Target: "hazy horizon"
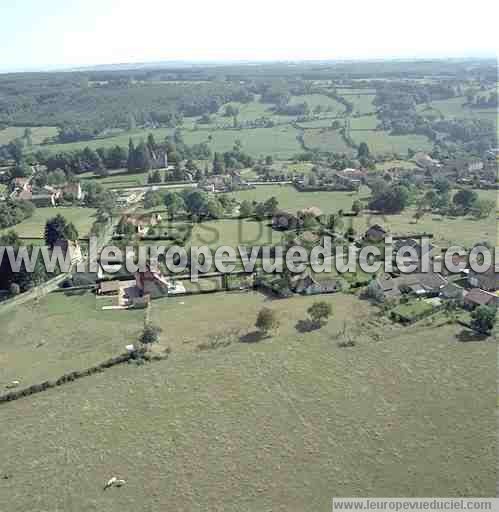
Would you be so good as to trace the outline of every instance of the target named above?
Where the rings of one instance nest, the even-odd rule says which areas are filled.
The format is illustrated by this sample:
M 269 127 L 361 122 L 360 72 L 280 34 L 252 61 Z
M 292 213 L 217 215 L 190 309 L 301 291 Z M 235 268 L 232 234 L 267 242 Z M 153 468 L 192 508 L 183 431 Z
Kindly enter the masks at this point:
M 23 4 L 0 5 L 0 17 L 3 29 L 0 38 L 3 48 L 8 48 L 0 63 L 0 72 L 53 70 L 116 65 L 135 65 L 166 62 L 226 63 L 237 62 L 288 62 L 354 60 L 403 60 L 457 58 L 496 58 L 495 16 L 483 16 L 483 9 L 474 9 L 445 0 L 437 3 L 423 0 L 412 13 L 402 4 L 393 0 L 383 0 L 375 4 L 361 5 L 355 3 L 332 5 L 313 0 L 302 11 L 281 0 L 272 3 L 256 0 L 250 6 L 240 1 L 221 0 L 215 5 L 193 2 L 169 5 L 157 0 L 149 0 L 140 4 L 127 0 L 47 0 L 43 3 L 27 0 Z

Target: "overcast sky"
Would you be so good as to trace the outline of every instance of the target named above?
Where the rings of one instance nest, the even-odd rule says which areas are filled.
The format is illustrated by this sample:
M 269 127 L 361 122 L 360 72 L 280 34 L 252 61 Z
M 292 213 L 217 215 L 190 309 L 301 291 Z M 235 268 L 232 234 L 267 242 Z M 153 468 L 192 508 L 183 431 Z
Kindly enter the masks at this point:
M 495 56 L 498 48 L 496 0 L 479 0 L 472 2 L 449 0 L 420 0 L 412 2 L 400 0 L 368 0 L 358 1 L 310 0 L 303 2 L 288 0 L 140 0 L 0 0 L 0 70 L 78 66 L 100 64 L 171 60 L 307 60 L 397 57 L 438 57 Z

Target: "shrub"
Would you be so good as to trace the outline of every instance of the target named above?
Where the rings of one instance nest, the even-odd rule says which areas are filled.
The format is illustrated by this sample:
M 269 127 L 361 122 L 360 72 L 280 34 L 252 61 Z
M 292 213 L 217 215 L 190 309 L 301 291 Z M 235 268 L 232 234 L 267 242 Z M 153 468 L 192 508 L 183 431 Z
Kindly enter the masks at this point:
M 147 324 L 144 328 L 139 339 L 140 342 L 144 344 L 149 344 L 157 342 L 159 338 L 161 331 L 162 331 L 160 327 L 151 324 Z
M 259 313 L 255 324 L 256 328 L 264 333 L 267 333 L 274 329 L 278 329 L 280 322 L 275 312 L 268 308 L 262 308 Z
M 12 283 L 9 288 L 10 293 L 12 296 L 16 296 L 20 294 L 20 286 L 16 283 Z
M 320 324 L 324 321 L 328 319 L 328 318 L 332 313 L 332 308 L 331 304 L 329 304 L 323 301 L 318 301 L 320 302 L 315 302 L 312 306 L 308 308 L 307 312 L 314 323 Z

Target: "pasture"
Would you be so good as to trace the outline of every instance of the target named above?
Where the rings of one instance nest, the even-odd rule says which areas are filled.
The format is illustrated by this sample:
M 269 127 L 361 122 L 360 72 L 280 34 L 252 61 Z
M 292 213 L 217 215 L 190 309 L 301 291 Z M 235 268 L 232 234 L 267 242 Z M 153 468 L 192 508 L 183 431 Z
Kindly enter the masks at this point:
M 222 152 L 231 151 L 236 140 L 240 140 L 243 145 L 243 151 L 256 158 L 271 155 L 277 159 L 288 159 L 301 152 L 302 148 L 297 138 L 298 134 L 297 130 L 287 124 L 286 126 L 276 126 L 272 128 L 239 129 L 237 130 L 218 130 L 210 131 L 206 130 L 188 131 L 183 132 L 185 143 L 191 145 L 206 142 L 209 146 L 212 152 Z
M 372 153 L 378 155 L 389 154 L 406 155 L 409 148 L 415 151 L 427 151 L 431 150 L 433 145 L 427 137 L 420 135 L 391 135 L 385 131 L 359 131 L 351 130 L 350 135 L 357 145 L 363 142 L 367 143 Z
M 352 117 L 350 120 L 350 128 L 352 131 L 357 130 L 375 130 L 379 122 L 377 116 L 373 115 L 366 115 L 358 117 Z
M 345 111 L 345 107 L 341 103 L 334 99 L 322 94 L 305 94 L 307 95 L 292 96 L 289 104 L 295 104 L 306 103 L 312 112 L 316 107 L 320 107 L 323 111 L 327 111 L 337 116 L 341 116 Z
M 94 149 L 102 147 L 105 148 L 109 148 L 118 145 L 128 148 L 129 139 L 132 138 L 136 144 L 142 139 L 146 139 L 149 133 L 153 134 L 157 141 L 162 141 L 167 136 L 172 135 L 173 131 L 171 128 L 158 128 L 156 129 L 149 128 L 145 129 L 139 129 L 131 131 L 125 131 L 117 135 L 92 139 L 92 140 L 58 144 L 53 144 L 45 145 L 38 149 L 42 149 L 54 152 L 81 150 L 87 147 Z
M 381 171 L 388 170 L 393 168 L 412 169 L 417 167 L 415 163 L 407 160 L 388 160 L 388 161 L 376 163 L 376 169 Z
M 490 496 L 495 494 L 495 469 L 496 345 L 489 342 L 461 343 L 456 340 L 456 326 L 387 331 L 377 311 L 350 295 L 332 295 L 323 298 L 333 306 L 334 316 L 324 328 L 303 333 L 303 322 L 313 297 L 271 301 L 256 293 L 233 293 L 159 300 L 153 303 L 152 319 L 163 327 L 161 344 L 174 347 L 170 359 L 141 366 L 123 365 L 46 392 L 0 406 L 1 424 L 13 426 L 0 431 L 2 451 L 0 510 L 105 510 L 111 512 L 130 510 L 328 510 L 332 496 L 446 496 Z M 276 310 L 282 322 L 277 333 L 257 343 L 253 327 L 257 311 L 264 305 Z M 99 336 L 91 325 L 90 335 L 78 335 L 78 343 L 102 345 L 112 325 L 121 330 L 122 343 L 132 341 L 135 327 L 118 325 L 126 321 L 120 312 L 110 313 L 114 319 Z M 339 348 L 337 335 L 345 323 L 359 331 L 355 348 Z M 128 481 L 125 486 L 102 491 L 104 484 L 113 474 Z M 231 344 L 223 349 L 196 351 L 201 341 L 215 345 L 221 339 Z M 370 337 L 374 323 L 385 334 L 375 343 Z M 102 326 L 99 313 L 91 318 Z
M 134 341 L 141 329 L 144 317 L 144 311 L 102 311 L 100 301 L 93 293 L 87 292 L 82 295 L 67 296 L 61 292 L 50 294 L 42 299 L 26 303 L 4 313 L 0 310 L 0 389 L 3 393 L 4 384 L 19 379 L 23 387 L 51 379 L 56 379 L 66 372 L 84 369 L 125 351 L 125 345 Z
M 427 104 L 422 104 L 417 107 L 418 112 L 425 116 L 442 117 L 448 119 L 459 119 L 463 118 L 470 119 L 478 118 L 485 119 L 495 122 L 497 125 L 498 117 L 497 109 L 493 108 L 481 109 L 470 108 L 465 105 L 466 98 L 463 96 L 452 98 L 451 99 L 434 101 Z
M 414 219 L 415 209 L 410 208 L 397 215 L 364 215 L 354 218 L 354 228 L 359 234 L 365 232 L 368 227 L 376 223 L 382 225 L 396 235 L 416 233 L 433 233 L 435 244 L 444 247 L 458 244 L 468 248 L 481 241 L 488 241 L 495 247 L 498 234 L 497 229 L 497 223 L 494 212 L 486 219 L 476 219 L 472 216 L 460 217 L 445 217 L 433 214 L 427 214 L 416 223 Z
M 281 239 L 281 233 L 272 229 L 270 220 L 262 221 L 258 221 L 250 219 L 235 219 L 231 220 L 222 220 L 212 221 L 195 224 L 192 233 L 190 243 L 191 246 L 207 246 L 213 249 L 223 246 L 230 246 L 236 249 L 238 245 L 254 246 L 252 245 L 274 245 L 279 243 Z
M 27 127 L 18 126 L 14 127 L 10 127 L 0 130 L 0 145 L 4 145 L 9 143 L 17 138 L 22 138 L 24 134 L 26 128 L 31 128 L 32 140 L 33 144 L 37 145 L 42 143 L 45 139 L 53 137 L 57 135 L 58 131 L 56 127 L 49 126 L 35 127 Z
M 121 187 L 138 187 L 146 185 L 149 174 L 148 172 L 128 174 L 125 170 L 119 170 L 118 172 L 110 173 L 110 175 L 106 177 L 96 177 L 91 173 L 84 175 L 84 179 L 95 179 L 99 181 L 97 182 L 106 188 Z
M 347 145 L 339 130 L 325 129 L 306 129 L 303 133 L 303 138 L 304 144 L 307 149 L 317 149 L 321 151 L 345 154 L 352 156 L 355 154 L 355 150 Z
M 319 208 L 324 213 L 334 213 L 341 209 L 346 211 L 350 210 L 354 200 L 369 197 L 369 189 L 365 188 L 361 188 L 360 192 L 300 192 L 290 185 L 262 185 L 250 190 L 240 191 L 231 194 L 239 201 L 245 200 L 252 201 L 264 201 L 273 196 L 276 197 L 279 203 L 279 208 L 291 212 L 295 212 L 302 209 L 314 206 Z
M 33 216 L 14 226 L 0 230 L 1 235 L 13 229 L 20 237 L 31 238 L 44 238 L 44 233 L 45 225 L 48 219 L 60 214 L 69 222 L 71 222 L 75 225 L 80 237 L 85 237 L 89 232 L 91 227 L 95 221 L 94 216 L 96 210 L 92 208 L 76 207 L 47 207 L 45 208 L 36 208 L 34 212 Z
M 341 94 L 354 105 L 353 114 L 361 114 L 359 115 L 370 114 L 376 112 L 376 107 L 373 103 L 375 96 L 374 94 L 351 94 L 349 95 L 345 94 Z

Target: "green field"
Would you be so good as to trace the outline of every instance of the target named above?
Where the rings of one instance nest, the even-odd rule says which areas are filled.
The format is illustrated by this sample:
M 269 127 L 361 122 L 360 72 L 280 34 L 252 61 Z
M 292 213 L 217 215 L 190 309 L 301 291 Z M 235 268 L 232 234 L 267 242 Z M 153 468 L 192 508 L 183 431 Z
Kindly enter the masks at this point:
M 285 510 L 330 510 L 331 496 L 494 496 L 496 483 L 496 345 L 492 343 L 458 343 L 455 326 L 390 331 L 374 309 L 350 295 L 324 296 L 334 309 L 333 319 L 322 329 L 304 333 L 297 330 L 314 298 L 271 301 L 256 293 L 230 293 L 154 301 L 151 319 L 163 327 L 161 344 L 174 348 L 170 359 L 138 367 L 126 364 L 49 391 L 0 406 L 1 424 L 11 426 L 1 430 L 2 461 L 0 510 L 105 510 L 109 512 L 132 510 L 233 510 L 244 511 Z M 79 318 L 61 315 L 45 335 L 53 338 L 46 349 L 54 359 L 63 359 L 65 346 L 57 347 L 64 333 L 77 334 L 74 342 L 99 351 L 112 335 L 117 347 L 134 340 L 134 331 L 141 323 L 127 312 L 88 313 L 92 321 L 78 334 Z M 273 337 L 256 343 L 240 342 L 256 340 L 253 326 L 257 312 L 264 304 L 277 311 L 283 325 Z M 357 347 L 339 349 L 336 337 L 345 320 L 358 328 Z M 201 342 L 231 341 L 229 347 L 199 352 L 195 350 Z M 26 336 L 33 347 L 21 345 L 20 352 L 45 350 L 33 348 L 40 338 L 35 325 Z M 103 486 L 112 475 L 128 481 L 122 488 L 103 491 Z M 12 334 L 25 326 L 25 314 L 8 325 Z M 35 307 L 65 311 L 60 304 L 51 305 L 52 296 Z M 376 324 L 384 335 L 375 343 L 370 337 Z M 8 343 L 9 357 L 15 357 L 16 344 Z
M 67 296 L 62 293 L 54 293 L 39 301 L 18 306 L 7 313 L 0 312 L 0 387 L 13 380 L 19 380 L 24 387 L 50 379 L 56 379 L 63 374 L 75 370 L 81 370 L 94 365 L 125 351 L 125 345 L 139 335 L 144 316 L 144 311 L 101 311 L 101 300 L 92 293 L 88 292 L 83 295 Z M 15 343 L 10 342 L 15 338 Z
M 308 129 L 304 131 L 303 136 L 304 143 L 307 148 L 336 153 L 344 153 L 348 155 L 352 155 L 355 153 L 354 149 L 349 147 L 338 130 L 312 129 Z
M 96 178 L 92 173 L 86 176 L 82 175 L 85 179 L 97 179 L 100 184 L 107 188 L 114 187 L 130 187 L 141 186 L 146 185 L 149 173 L 147 172 L 141 173 L 127 174 L 121 171 L 117 174 L 112 175 L 102 178 Z
M 353 114 L 368 114 L 372 113 L 376 111 L 376 107 L 373 103 L 375 95 L 358 94 L 360 95 L 342 95 L 354 105 Z
M 118 135 L 93 139 L 93 140 L 70 143 L 45 145 L 36 149 L 41 149 L 48 150 L 52 152 L 68 151 L 77 150 L 81 150 L 88 146 L 93 149 L 101 147 L 107 148 L 118 145 L 124 147 L 128 147 L 129 139 L 132 138 L 136 144 L 142 139 L 146 139 L 149 133 L 153 134 L 157 141 L 162 141 L 167 136 L 172 135 L 172 129 L 168 128 L 163 128 L 153 129 L 150 128 L 146 129 L 140 129 L 128 132 L 124 132 Z
M 15 230 L 20 237 L 33 238 L 43 238 L 46 221 L 50 218 L 60 214 L 68 221 L 73 223 L 78 231 L 80 238 L 88 235 L 91 227 L 95 220 L 94 217 L 95 209 L 79 207 L 60 207 L 56 208 L 37 208 L 32 217 L 12 227 L 0 230 L 0 235 L 10 230 Z
M 409 148 L 415 151 L 427 151 L 431 150 L 433 146 L 431 142 L 427 137 L 420 135 L 391 135 L 385 131 L 357 131 L 351 130 L 350 135 L 357 145 L 363 142 L 367 143 L 372 153 L 377 155 L 388 154 L 406 155 Z
M 298 104 L 306 102 L 311 110 L 312 110 L 318 106 L 322 107 L 323 110 L 327 110 L 333 115 L 341 116 L 345 111 L 345 107 L 335 99 L 322 94 L 306 94 L 308 95 L 292 96 L 290 103 L 293 104 Z
M 243 150 L 254 157 L 270 155 L 278 159 L 284 159 L 291 158 L 302 150 L 297 138 L 298 131 L 290 126 L 278 126 L 271 128 L 242 129 L 238 130 L 220 130 L 210 131 L 206 130 L 188 131 L 183 132 L 185 143 L 191 145 L 198 143 L 206 142 L 213 152 L 223 152 L 232 150 L 236 140 L 241 140 L 243 145 Z M 208 138 L 211 135 L 212 138 L 211 143 Z
M 388 161 L 376 163 L 376 170 L 387 170 L 396 167 L 406 169 L 412 169 L 416 168 L 416 164 L 413 162 L 405 160 L 388 160 Z
M 57 135 L 58 131 L 57 127 L 44 126 L 42 127 L 30 127 L 32 135 L 32 140 L 33 144 L 40 144 L 47 138 L 53 137 Z M 7 144 L 16 138 L 22 138 L 27 127 L 9 127 L 0 131 L 0 145 L 4 145 Z
M 398 215 L 387 215 L 383 216 L 375 215 L 362 215 L 354 219 L 354 227 L 359 234 L 365 232 L 368 227 L 375 223 L 380 224 L 389 229 L 394 234 L 433 233 L 435 244 L 444 247 L 448 247 L 455 244 L 459 244 L 470 249 L 476 243 L 482 241 L 488 241 L 495 247 L 498 234 L 495 213 L 491 214 L 487 219 L 478 220 L 470 216 L 453 218 L 430 214 L 427 214 L 415 224 L 414 218 L 415 210 L 411 208 Z
M 276 197 L 279 203 L 279 208 L 292 212 L 302 209 L 314 206 L 322 210 L 323 213 L 332 213 L 342 209 L 346 211 L 350 210 L 354 200 L 368 196 L 369 192 L 367 188 L 362 188 L 360 193 L 354 192 L 300 192 L 290 185 L 262 185 L 250 190 L 236 192 L 231 194 L 239 200 L 260 201 L 264 201 L 272 196 Z
M 379 122 L 377 116 L 373 115 L 366 115 L 359 117 L 352 117 L 350 120 L 350 126 L 351 130 L 375 130 Z
M 347 87 L 343 88 L 341 87 L 337 89 L 337 93 L 342 96 L 357 96 L 361 95 L 370 96 L 374 96 L 376 93 L 376 89 L 372 88 L 349 88 Z
M 223 116 L 226 106 L 230 105 L 237 108 L 239 111 L 237 118 L 239 122 L 253 121 L 263 117 L 272 118 L 274 115 L 270 109 L 271 105 L 262 103 L 258 101 L 254 101 L 246 104 L 235 102 L 228 103 L 222 106 L 216 116 L 212 116 L 213 120 L 219 123 L 231 125 L 233 121 L 231 117 L 225 117 Z
M 308 129 L 313 128 L 330 128 L 334 120 L 335 119 L 329 118 L 319 118 L 321 119 L 316 119 L 308 121 L 303 121 L 296 124 L 300 128 Z M 340 121 L 343 126 L 344 122 L 345 121 Z
M 487 119 L 497 123 L 498 119 L 497 109 L 493 108 L 483 109 L 476 109 L 465 106 L 466 98 L 462 96 L 444 100 L 440 100 L 431 102 L 428 104 L 418 105 L 417 111 L 423 115 L 431 115 L 439 117 L 442 116 L 447 119 L 457 118 L 455 119 L 466 118 L 471 119 L 476 118 Z
M 196 224 L 192 232 L 191 241 L 191 246 L 202 246 L 206 245 L 212 248 L 217 248 L 226 245 L 236 248 L 239 245 L 253 246 L 254 245 L 274 245 L 279 243 L 281 239 L 281 233 L 272 229 L 270 221 L 257 221 L 245 219 L 235 219 L 233 220 L 223 220 L 204 222 L 200 224 Z

